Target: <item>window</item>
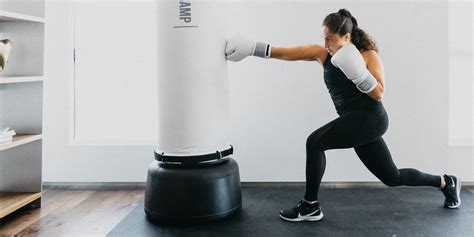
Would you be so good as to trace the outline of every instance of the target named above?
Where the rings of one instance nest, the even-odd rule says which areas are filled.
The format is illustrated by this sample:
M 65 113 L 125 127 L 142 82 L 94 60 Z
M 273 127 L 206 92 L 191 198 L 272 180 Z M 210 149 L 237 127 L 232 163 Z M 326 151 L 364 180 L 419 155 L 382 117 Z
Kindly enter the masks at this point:
M 474 122 L 474 90 L 473 51 L 473 35 L 474 31 L 473 20 L 473 4 L 469 1 L 450 1 L 449 4 L 449 144 L 452 146 L 473 146 Z
M 73 93 L 71 93 L 73 107 L 72 116 L 73 136 L 72 140 L 74 144 L 115 145 L 153 144 L 156 128 L 156 110 L 155 87 L 156 77 L 155 70 L 156 66 L 155 33 L 155 10 L 153 6 L 153 1 L 75 1 L 74 12 L 74 39 L 75 55 Z

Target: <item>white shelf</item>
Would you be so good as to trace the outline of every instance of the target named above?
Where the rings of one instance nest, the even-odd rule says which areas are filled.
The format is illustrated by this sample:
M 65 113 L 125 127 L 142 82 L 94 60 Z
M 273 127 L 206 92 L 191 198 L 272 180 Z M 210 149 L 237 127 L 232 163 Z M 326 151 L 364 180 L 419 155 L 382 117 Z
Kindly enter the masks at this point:
M 44 53 L 45 30 L 46 22 L 44 15 L 45 0 L 30 0 L 25 4 L 18 4 L 19 0 L 0 0 L 0 24 L 2 39 L 7 38 L 12 40 L 13 48 L 10 56 L 12 60 L 8 66 L 8 71 L 0 73 L 0 109 L 1 113 L 0 126 L 8 126 L 19 133 L 13 137 L 11 142 L 0 144 L 0 220 L 8 215 L 25 206 L 34 205 L 37 209 L 41 207 L 42 175 L 42 142 L 43 112 Z
M 0 144 L 0 151 L 6 150 L 11 148 L 15 147 L 29 143 L 42 139 L 42 134 L 21 134 L 13 136 L 13 140 L 12 143 L 4 144 Z
M 13 12 L 5 11 L 0 10 L 0 22 L 10 22 L 14 21 L 29 22 L 44 23 L 45 21 L 45 19 L 41 17 L 32 16 Z
M 16 77 L 0 77 L 0 84 L 18 83 L 29 82 L 43 81 L 44 77 L 42 76 L 22 76 Z

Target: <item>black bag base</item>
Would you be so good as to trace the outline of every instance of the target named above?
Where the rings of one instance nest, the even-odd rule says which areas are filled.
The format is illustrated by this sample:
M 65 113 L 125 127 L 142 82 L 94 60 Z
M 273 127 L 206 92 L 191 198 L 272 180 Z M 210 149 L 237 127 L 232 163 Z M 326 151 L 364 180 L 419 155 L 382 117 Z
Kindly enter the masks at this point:
M 149 166 L 147 180 L 145 190 L 145 199 L 144 206 L 145 212 L 149 220 L 153 222 L 177 224 L 182 223 L 194 223 L 207 222 L 228 217 L 240 211 L 242 206 L 241 189 L 239 170 L 237 162 L 231 158 L 226 158 L 224 162 L 204 166 L 192 167 L 175 167 L 163 165 L 155 161 Z

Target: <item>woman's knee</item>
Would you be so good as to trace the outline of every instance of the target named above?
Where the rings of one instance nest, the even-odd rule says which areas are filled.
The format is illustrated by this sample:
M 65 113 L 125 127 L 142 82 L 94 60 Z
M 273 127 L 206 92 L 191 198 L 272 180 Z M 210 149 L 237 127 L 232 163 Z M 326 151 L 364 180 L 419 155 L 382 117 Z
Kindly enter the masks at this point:
M 320 134 L 316 133 L 313 133 L 307 138 L 306 143 L 306 149 L 309 150 L 317 150 L 322 151 L 324 150 L 321 143 L 321 138 Z
M 402 186 L 400 185 L 402 185 L 400 172 L 398 172 L 398 174 L 393 176 L 387 177 L 386 177 L 380 180 L 384 183 L 384 184 L 390 187 Z
M 386 180 L 382 182 L 387 186 L 392 187 L 400 186 L 401 185 L 400 182 L 393 180 Z

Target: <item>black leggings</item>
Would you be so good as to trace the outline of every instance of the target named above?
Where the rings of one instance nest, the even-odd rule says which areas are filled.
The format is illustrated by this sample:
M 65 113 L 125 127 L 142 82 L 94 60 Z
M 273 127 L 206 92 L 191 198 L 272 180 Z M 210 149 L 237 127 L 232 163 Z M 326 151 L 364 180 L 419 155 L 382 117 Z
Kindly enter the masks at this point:
M 393 161 L 388 148 L 382 136 L 386 131 L 388 127 L 388 116 L 382 104 L 370 108 L 366 108 L 345 113 L 339 117 L 313 132 L 308 138 L 306 144 L 306 188 L 305 199 L 309 201 L 318 200 L 318 191 L 325 170 L 326 162 L 325 151 L 327 150 L 353 147 L 359 158 L 370 171 L 373 174 L 386 185 L 391 187 L 404 185 L 407 186 L 427 186 L 440 187 L 442 177 L 424 173 L 412 168 L 402 169 L 398 169 Z

